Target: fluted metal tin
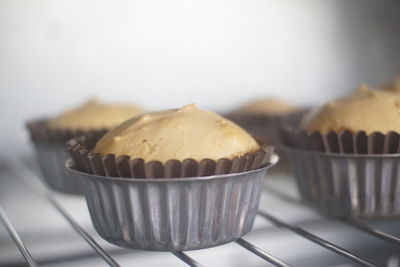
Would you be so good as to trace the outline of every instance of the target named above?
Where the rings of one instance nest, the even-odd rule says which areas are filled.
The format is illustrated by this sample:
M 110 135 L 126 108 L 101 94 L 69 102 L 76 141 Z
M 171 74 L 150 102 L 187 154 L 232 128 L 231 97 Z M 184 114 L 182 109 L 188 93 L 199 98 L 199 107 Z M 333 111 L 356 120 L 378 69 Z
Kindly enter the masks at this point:
M 94 226 L 100 236 L 111 243 L 128 248 L 157 251 L 170 251 L 191 250 L 217 246 L 234 240 L 246 234 L 252 227 L 259 203 L 262 189 L 262 185 L 267 169 L 279 160 L 275 154 L 271 163 L 267 166 L 260 169 L 239 173 L 201 177 L 185 178 L 137 179 L 109 177 L 88 174 L 75 170 L 75 163 L 71 160 L 67 161 L 66 165 L 71 175 L 84 181 L 86 200 Z
M 299 190 L 304 201 L 326 216 L 337 217 L 385 217 L 400 216 L 400 154 L 365 155 L 324 153 L 295 149 L 286 147 L 285 149 L 289 157 L 298 185 Z
M 50 188 L 63 193 L 79 195 L 83 194 L 83 187 L 79 179 L 71 178 L 65 169 L 65 162 L 69 156 L 67 148 L 65 144 L 69 139 L 78 137 L 82 135 L 86 135 L 91 138 L 100 138 L 108 129 L 89 130 L 71 129 L 58 129 L 49 127 L 49 119 L 39 119 L 27 123 L 27 128 L 29 132 L 39 165 L 45 181 Z
M 67 149 L 63 143 L 55 143 L 36 141 L 32 141 L 35 151 L 37 158 L 38 163 L 45 181 L 49 187 L 57 191 L 69 194 L 74 194 L 79 195 L 83 194 L 83 185 L 80 179 L 73 177 L 69 174 L 65 168 L 65 162 L 69 156 Z

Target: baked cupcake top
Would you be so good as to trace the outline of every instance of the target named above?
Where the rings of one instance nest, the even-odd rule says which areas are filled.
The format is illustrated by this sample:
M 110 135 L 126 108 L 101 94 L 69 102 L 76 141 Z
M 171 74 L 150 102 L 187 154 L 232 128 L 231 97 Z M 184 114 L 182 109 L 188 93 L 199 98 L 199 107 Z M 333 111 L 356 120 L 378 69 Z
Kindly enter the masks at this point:
M 282 115 L 296 111 L 298 108 L 291 104 L 285 102 L 270 98 L 266 99 L 263 99 L 251 102 L 245 105 L 239 109 L 239 112 L 241 112 L 249 114 L 265 114 L 278 115 Z
M 231 159 L 235 157 L 250 153 L 256 152 L 260 148 L 256 141 L 244 130 L 232 122 L 212 112 L 202 110 L 193 105 L 187 105 L 179 109 L 168 110 L 143 114 L 125 122 L 111 130 L 98 141 L 93 152 L 103 154 L 114 154 L 117 156 L 128 155 L 131 159 L 138 158 L 142 158 L 146 161 L 150 161 L 157 160 L 163 162 L 173 159 L 182 160 L 189 158 L 199 161 L 206 158 L 216 160 L 223 158 Z
M 339 132 L 347 130 L 353 133 L 360 131 L 364 131 L 368 134 L 375 132 L 380 132 L 384 134 L 391 131 L 400 133 L 400 95 L 386 90 L 371 90 L 366 86 L 362 86 L 355 92 L 342 98 L 328 102 L 320 108 L 306 116 L 303 120 L 300 127 L 304 130 L 309 133 L 316 131 L 320 132 L 324 134 L 330 131 Z
M 131 104 L 112 104 L 100 103 L 95 100 L 90 100 L 79 107 L 65 112 L 54 119 L 48 122 L 49 127 L 60 129 L 83 130 L 90 130 L 95 129 L 110 128 L 115 126 L 136 115 L 140 114 L 142 110 L 136 106 Z

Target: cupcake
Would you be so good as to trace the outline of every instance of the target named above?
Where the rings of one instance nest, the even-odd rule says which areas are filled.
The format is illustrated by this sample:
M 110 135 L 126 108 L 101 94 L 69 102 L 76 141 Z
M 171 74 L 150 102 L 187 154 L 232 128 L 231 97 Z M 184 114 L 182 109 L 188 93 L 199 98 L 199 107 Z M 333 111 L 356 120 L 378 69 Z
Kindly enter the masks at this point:
M 37 120 L 28 123 L 27 125 L 40 167 L 44 178 L 46 182 L 51 188 L 61 192 L 72 194 L 78 194 L 82 193 L 82 186 L 78 181 L 71 179 L 67 174 L 64 167 L 65 161 L 68 157 L 68 153 L 65 147 L 65 142 L 72 138 L 85 134 L 97 137 L 102 135 L 109 129 L 141 112 L 139 108 L 134 105 L 128 104 L 105 104 L 92 100 L 75 109 L 69 110 L 54 118 Z
M 387 217 L 400 215 L 400 175 L 398 171 L 398 165 L 400 158 L 400 95 L 389 91 L 381 90 L 372 90 L 364 85 L 355 92 L 342 98 L 331 101 L 306 116 L 301 123 L 299 129 L 285 129 L 282 134 L 283 142 L 286 146 L 285 150 L 290 158 L 297 180 L 301 194 L 305 201 L 326 215 L 337 217 Z
M 280 115 L 284 115 L 292 113 L 297 111 L 299 109 L 295 105 L 275 99 L 269 98 L 265 99 L 263 99 L 254 101 L 247 104 L 238 109 L 238 112 L 241 112 L 245 114 L 259 114 Z
M 396 78 L 395 77 L 394 81 L 393 81 L 387 85 L 384 86 L 384 89 L 386 89 L 392 92 L 400 93 L 400 76 Z
M 109 129 L 132 117 L 142 112 L 142 110 L 133 104 L 113 103 L 100 103 L 95 100 L 90 100 L 81 106 L 63 113 L 54 119 L 48 120 L 47 124 L 50 129 L 59 130 L 86 131 L 104 129 Z
M 252 134 L 275 145 L 281 157 L 277 167 L 273 169 L 276 171 L 288 171 L 288 163 L 286 158 L 280 153 L 279 139 L 279 129 L 284 125 L 290 124 L 291 125 L 297 125 L 305 113 L 305 109 L 283 101 L 271 98 L 267 98 L 265 99 L 257 100 L 244 105 L 236 110 L 227 115 L 229 118 L 247 130 Z
M 281 120 L 297 113 L 300 109 L 292 104 L 271 98 L 256 100 L 245 105 L 232 112 L 227 116 L 246 129 L 254 135 L 268 138 L 270 140 L 276 141 L 278 132 L 279 124 Z
M 73 159 L 66 163 L 71 175 L 85 182 L 85 194 L 91 217 L 96 230 L 106 240 L 119 246 L 137 249 L 160 251 L 173 251 L 199 249 L 223 244 L 239 238 L 251 229 L 256 214 L 266 170 L 277 160 L 276 155 L 271 158 L 272 148 L 258 143 L 252 136 L 234 123 L 211 112 L 198 109 L 195 105 L 188 105 L 178 109 L 147 113 L 130 119 L 111 130 L 100 139 L 85 136 L 69 141 L 67 145 Z

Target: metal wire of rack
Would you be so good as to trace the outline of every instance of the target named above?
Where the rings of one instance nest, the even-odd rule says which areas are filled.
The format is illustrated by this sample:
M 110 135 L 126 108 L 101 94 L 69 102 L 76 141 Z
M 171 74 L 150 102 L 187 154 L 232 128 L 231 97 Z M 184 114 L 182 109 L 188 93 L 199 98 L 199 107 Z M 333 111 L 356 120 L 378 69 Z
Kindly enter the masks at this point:
M 13 161 L 14 167 L 9 169 L 13 171 L 17 171 L 16 176 L 32 190 L 50 203 L 58 213 L 60 213 L 71 226 L 109 266 L 115 267 L 120 265 L 98 242 L 73 219 L 59 201 L 55 198 L 53 194 L 43 183 L 40 178 L 35 175 L 37 179 L 33 180 L 24 178 L 28 175 L 32 176 L 33 172 L 20 158 Z M 269 221 L 274 225 L 278 227 L 287 229 L 298 235 L 311 241 L 328 250 L 345 257 L 360 266 L 366 266 L 370 267 L 379 265 L 338 245 L 313 234 L 305 229 L 299 227 L 285 222 L 266 212 L 259 211 L 258 216 Z M 27 265 L 35 267 L 39 265 L 32 256 L 11 222 L 1 206 L 0 207 L 0 220 L 3 224 L 14 242 L 20 251 Z M 343 222 L 358 230 L 396 246 L 400 249 L 400 238 L 373 228 L 359 221 L 345 220 Z M 286 267 L 291 265 L 256 246 L 240 237 L 235 243 L 264 260 L 276 266 Z M 189 266 L 204 266 L 184 252 L 173 252 L 171 253 Z M 294 203 L 298 205 L 305 205 L 290 197 L 272 189 L 268 189 L 270 193 L 274 194 L 283 201 Z

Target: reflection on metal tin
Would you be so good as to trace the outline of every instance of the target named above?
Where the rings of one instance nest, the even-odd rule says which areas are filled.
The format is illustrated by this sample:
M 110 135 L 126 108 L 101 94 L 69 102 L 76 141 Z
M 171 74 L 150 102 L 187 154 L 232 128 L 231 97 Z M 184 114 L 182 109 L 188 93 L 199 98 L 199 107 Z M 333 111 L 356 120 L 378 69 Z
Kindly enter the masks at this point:
M 248 172 L 204 177 L 169 179 L 137 179 L 108 177 L 92 175 L 74 170 L 74 163 L 71 159 L 66 163 L 71 175 L 85 181 L 85 195 L 92 220 L 96 230 L 104 239 L 119 246 L 136 249 L 159 251 L 169 251 L 192 250 L 216 246 L 230 242 L 242 236 L 251 230 L 257 211 L 261 195 L 262 185 L 267 169 L 278 161 L 278 157 L 274 154 L 273 162 L 266 167 Z
M 305 202 L 316 209 L 321 213 L 327 216 L 336 217 L 385 217 L 400 216 L 400 157 L 398 154 L 376 155 L 353 155 L 322 153 L 286 148 L 297 182 L 300 193 Z
M 70 176 L 65 167 L 65 162 L 69 156 L 68 152 L 64 144 L 56 143 L 47 143 L 43 142 L 33 141 L 38 163 L 40 167 L 43 177 L 47 185 L 51 188 L 57 191 L 69 194 L 83 194 L 83 186 L 79 179 Z

